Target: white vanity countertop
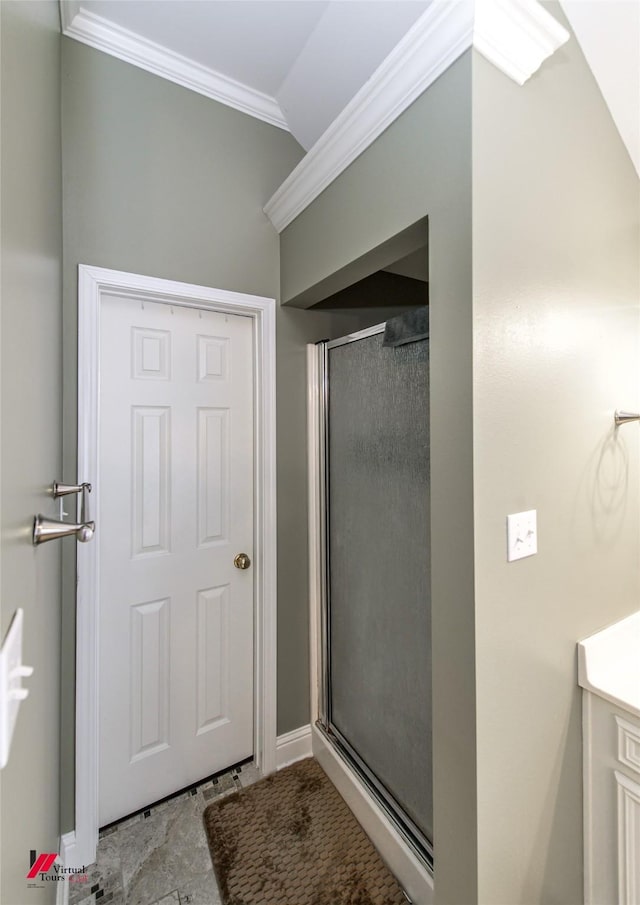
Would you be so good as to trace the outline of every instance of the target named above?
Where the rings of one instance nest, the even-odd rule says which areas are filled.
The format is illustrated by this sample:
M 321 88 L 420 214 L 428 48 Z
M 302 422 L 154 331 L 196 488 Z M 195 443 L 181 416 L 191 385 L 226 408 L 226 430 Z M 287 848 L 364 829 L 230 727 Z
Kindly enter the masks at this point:
M 640 610 L 630 616 L 608 627 L 578 643 L 578 681 L 580 686 L 610 701 L 620 707 L 640 717 Z

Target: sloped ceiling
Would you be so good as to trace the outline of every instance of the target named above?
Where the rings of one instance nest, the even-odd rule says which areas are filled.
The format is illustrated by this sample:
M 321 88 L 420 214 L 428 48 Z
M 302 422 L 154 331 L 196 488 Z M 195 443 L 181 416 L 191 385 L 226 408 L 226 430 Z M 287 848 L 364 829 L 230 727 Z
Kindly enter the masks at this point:
M 86 0 L 81 0 L 81 9 L 170 50 L 192 61 L 274 98 L 294 63 L 330 5 L 328 0 L 315 0 L 300 3 L 281 0 L 237 2 L 233 0 L 216 0 L 210 3 L 198 0 Z
M 64 33 L 134 63 L 290 131 L 305 149 L 309 150 L 410 29 L 436 0 L 60 0 Z M 560 0 L 634 164 L 640 176 L 640 0 Z M 484 8 L 493 3 L 506 0 L 482 0 Z M 524 6 L 533 5 L 531 0 L 520 0 Z
M 217 99 L 233 104 L 234 95 L 242 98 L 245 110 L 268 120 L 289 130 L 307 151 L 430 4 L 427 0 L 213 0 L 60 0 L 64 33 L 119 55 L 117 45 L 125 47 L 140 39 L 140 57 L 157 58 L 164 48 L 175 62 L 193 63 L 213 77 L 207 80 L 212 85 L 218 75 L 222 92 L 228 91 L 228 100 L 221 94 Z M 246 108 L 254 100 L 254 110 Z
M 636 0 L 561 0 L 561 4 L 598 84 L 638 174 L 640 177 L 640 2 Z

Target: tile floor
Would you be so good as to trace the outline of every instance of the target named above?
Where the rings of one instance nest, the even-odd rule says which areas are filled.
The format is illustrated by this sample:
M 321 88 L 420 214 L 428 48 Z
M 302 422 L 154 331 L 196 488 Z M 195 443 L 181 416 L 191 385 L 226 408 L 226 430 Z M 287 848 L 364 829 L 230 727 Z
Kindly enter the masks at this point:
M 220 905 L 221 901 L 212 867 L 202 819 L 204 809 L 215 798 L 227 795 L 256 781 L 260 776 L 252 762 L 238 766 L 142 813 L 126 819 L 100 833 L 96 863 L 89 868 L 87 882 L 70 883 L 69 905 Z

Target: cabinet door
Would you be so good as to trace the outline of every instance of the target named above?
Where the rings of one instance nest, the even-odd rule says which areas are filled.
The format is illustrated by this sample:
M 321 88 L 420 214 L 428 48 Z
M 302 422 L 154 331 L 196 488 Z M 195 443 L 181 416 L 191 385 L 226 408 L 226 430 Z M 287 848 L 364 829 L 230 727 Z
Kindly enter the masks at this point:
M 618 841 L 618 877 L 620 905 L 638 905 L 640 901 L 640 783 L 615 770 L 617 789 Z

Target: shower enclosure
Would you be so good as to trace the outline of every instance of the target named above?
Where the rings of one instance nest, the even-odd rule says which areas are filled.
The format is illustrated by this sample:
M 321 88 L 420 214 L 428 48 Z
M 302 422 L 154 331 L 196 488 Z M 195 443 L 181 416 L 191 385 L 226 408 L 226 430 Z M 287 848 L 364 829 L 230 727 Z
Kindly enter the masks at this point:
M 429 429 L 429 339 L 388 347 L 383 324 L 341 339 L 322 343 L 318 346 L 321 424 L 322 602 L 321 681 L 318 728 L 363 782 L 414 849 L 432 868 L 432 772 Z

